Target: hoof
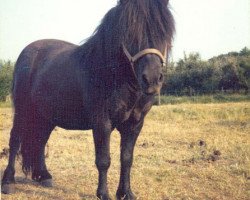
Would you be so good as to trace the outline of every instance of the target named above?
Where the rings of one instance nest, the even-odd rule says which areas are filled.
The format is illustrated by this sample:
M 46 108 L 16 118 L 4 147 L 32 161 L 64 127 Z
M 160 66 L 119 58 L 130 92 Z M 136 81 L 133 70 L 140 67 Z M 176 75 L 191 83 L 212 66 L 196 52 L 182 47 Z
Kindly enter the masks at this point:
M 98 199 L 103 200 L 110 200 L 112 199 L 108 196 L 110 195 L 97 195 Z
M 1 193 L 6 194 L 11 194 L 15 193 L 15 184 L 3 184 L 1 187 Z
M 47 188 L 52 187 L 53 187 L 53 183 L 52 179 L 48 179 L 40 181 L 40 185 L 44 187 L 49 187 Z
M 138 198 L 130 191 L 126 193 L 119 193 L 119 191 L 116 195 L 116 199 L 119 200 L 135 200 Z

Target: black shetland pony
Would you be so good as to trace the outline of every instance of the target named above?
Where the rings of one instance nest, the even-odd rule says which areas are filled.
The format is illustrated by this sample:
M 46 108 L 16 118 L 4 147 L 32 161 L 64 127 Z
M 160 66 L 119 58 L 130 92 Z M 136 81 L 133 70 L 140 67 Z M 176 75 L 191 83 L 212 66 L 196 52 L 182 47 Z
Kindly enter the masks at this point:
M 14 121 L 9 144 L 10 148 L 9 162 L 2 179 L 2 193 L 13 193 L 15 178 L 15 158 L 20 147 L 23 160 L 23 173 L 31 172 L 33 179 L 48 187 L 52 186 L 52 177 L 46 168 L 44 152 L 45 146 L 54 127 L 58 126 L 66 129 L 93 130 L 93 134 L 95 146 L 96 164 L 99 174 L 99 179 L 97 195 L 100 199 L 110 199 L 107 186 L 107 172 L 110 165 L 110 134 L 115 128 L 121 133 L 121 168 L 119 185 L 116 195 L 118 199 L 136 199 L 130 187 L 130 174 L 133 158 L 133 152 L 136 141 L 144 122 L 144 118 L 152 106 L 154 95 L 158 93 L 163 83 L 162 66 L 165 61 L 167 53 L 170 49 L 174 31 L 174 21 L 168 6 L 168 0 L 120 0 L 117 5 L 108 12 L 94 34 L 83 45 L 79 46 L 59 40 L 41 40 L 28 45 L 20 54 L 15 67 L 12 92 L 15 109 Z

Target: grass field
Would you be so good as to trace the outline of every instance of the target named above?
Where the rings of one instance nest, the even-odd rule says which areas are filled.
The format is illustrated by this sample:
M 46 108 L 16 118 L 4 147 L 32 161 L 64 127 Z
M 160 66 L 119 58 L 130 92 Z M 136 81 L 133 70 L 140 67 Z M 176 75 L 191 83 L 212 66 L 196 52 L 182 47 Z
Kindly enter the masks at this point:
M 204 200 L 241 200 L 250 198 L 250 101 L 241 101 L 243 102 L 195 104 L 185 103 L 173 105 L 154 106 L 146 119 L 144 127 L 136 145 L 134 163 L 132 173 L 132 189 L 140 200 L 187 200 L 191 199 Z M 95 195 L 97 184 L 97 172 L 94 162 L 94 146 L 91 132 L 71 131 L 56 128 L 49 141 L 49 155 L 46 161 L 54 180 L 54 187 L 50 189 L 43 188 L 23 175 L 18 161 L 16 173 L 17 185 L 17 193 L 12 195 L 2 195 L 2 199 L 15 200 L 33 199 L 38 200 L 51 199 L 55 200 L 64 199 L 74 200 L 83 199 L 96 199 Z M 111 152 L 112 162 L 109 172 L 109 187 L 111 196 L 114 200 L 119 178 L 119 135 L 116 131 L 112 134 L 111 145 Z M 1 150 L 7 147 L 12 121 L 12 108 L 2 108 L 0 114 L 0 123 L 1 136 L 0 140 Z M 8 160 L 2 151 L 0 167 L 2 173 Z

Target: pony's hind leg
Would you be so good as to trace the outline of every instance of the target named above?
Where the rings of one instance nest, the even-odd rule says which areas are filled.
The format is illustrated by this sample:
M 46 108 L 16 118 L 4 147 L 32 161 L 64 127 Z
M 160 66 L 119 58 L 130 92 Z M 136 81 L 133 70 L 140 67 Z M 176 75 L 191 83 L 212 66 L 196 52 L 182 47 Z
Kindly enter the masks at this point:
M 38 141 L 37 139 L 36 147 L 36 151 L 35 149 L 36 155 L 35 154 L 33 158 L 34 159 L 33 161 L 34 163 L 32 173 L 32 179 L 39 182 L 42 186 L 47 187 L 52 187 L 52 177 L 50 173 L 48 172 L 45 161 L 45 147 L 48 140 L 51 132 L 53 128 L 47 129 L 49 128 L 46 128 L 42 130 L 36 130 L 40 133 L 38 133 L 40 139 Z
M 32 119 L 30 124 L 30 128 L 27 134 L 24 136 L 22 144 L 21 152 L 23 156 L 23 168 L 24 172 L 27 171 L 31 171 L 32 173 L 32 179 L 39 182 L 42 186 L 49 187 L 53 186 L 52 185 L 52 177 L 50 173 L 48 171 L 45 162 L 45 147 L 51 133 L 54 128 L 52 124 L 41 117 L 40 118 L 38 113 L 34 115 L 33 114 L 33 119 Z
M 21 131 L 25 131 L 24 130 L 22 127 L 22 123 L 19 123 L 18 120 L 15 119 L 13 125 L 13 127 L 10 134 L 9 147 L 9 159 L 7 167 L 4 172 L 2 180 L 2 183 L 1 192 L 7 194 L 12 193 L 14 192 L 14 188 L 15 178 L 14 179 L 15 171 L 15 162 L 16 156 L 20 147 L 20 137 Z

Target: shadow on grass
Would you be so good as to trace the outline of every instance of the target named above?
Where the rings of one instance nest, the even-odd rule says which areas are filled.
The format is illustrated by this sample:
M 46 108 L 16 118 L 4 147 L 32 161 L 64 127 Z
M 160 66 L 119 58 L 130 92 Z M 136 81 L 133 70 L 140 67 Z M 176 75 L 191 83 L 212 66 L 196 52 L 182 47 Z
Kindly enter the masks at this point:
M 70 198 L 70 194 L 74 194 L 74 191 L 71 190 L 66 188 L 65 185 L 60 186 L 55 184 L 53 187 L 49 188 L 44 187 L 42 186 L 37 182 L 32 180 L 32 179 L 19 176 L 17 176 L 16 178 L 15 176 L 16 182 L 16 190 L 15 194 L 19 193 L 23 193 L 31 197 L 37 196 L 48 199 L 59 200 L 64 199 L 63 194 L 67 195 L 67 199 Z M 81 192 L 79 194 L 78 192 L 79 199 L 87 199 L 91 200 L 91 199 L 95 200 L 98 198 L 94 195 L 90 194 L 85 194 Z M 58 191 L 58 194 L 61 193 L 60 195 L 52 194 L 52 191 Z M 31 187 L 24 187 L 26 186 L 33 186 Z M 34 189 L 31 188 L 34 187 L 38 187 Z

